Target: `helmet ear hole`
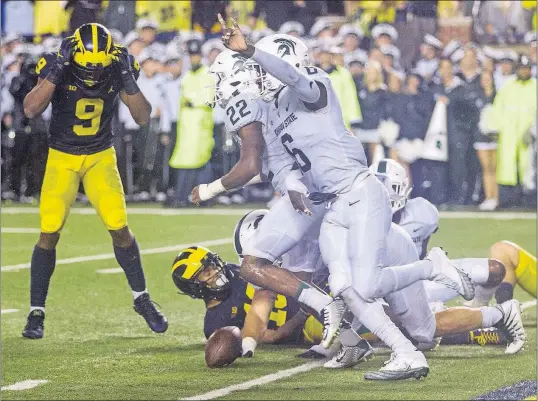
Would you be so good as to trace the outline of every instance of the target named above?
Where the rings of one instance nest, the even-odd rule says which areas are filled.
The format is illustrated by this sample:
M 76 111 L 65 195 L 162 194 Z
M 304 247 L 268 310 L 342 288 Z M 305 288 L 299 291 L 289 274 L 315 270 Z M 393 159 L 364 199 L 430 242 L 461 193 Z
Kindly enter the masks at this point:
M 299 65 L 301 64 L 297 63 L 294 65 L 298 68 L 301 66 Z

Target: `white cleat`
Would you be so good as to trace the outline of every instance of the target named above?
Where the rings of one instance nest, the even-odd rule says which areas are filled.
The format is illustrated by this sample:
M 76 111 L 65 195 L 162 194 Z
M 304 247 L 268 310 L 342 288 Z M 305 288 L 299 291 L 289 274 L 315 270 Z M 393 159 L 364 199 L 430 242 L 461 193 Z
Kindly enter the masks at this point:
M 334 369 L 349 368 L 354 366 L 365 360 L 370 359 L 374 352 L 372 348 L 366 340 L 362 339 L 356 346 L 342 346 L 340 352 L 331 359 L 324 364 L 324 367 Z
M 521 309 L 519 301 L 512 299 L 494 307 L 500 310 L 503 316 L 500 322 L 496 325 L 500 330 L 504 330 L 512 340 L 507 346 L 504 354 L 514 354 L 520 351 L 526 343 L 526 335 L 521 316 Z
M 428 375 L 429 371 L 429 367 L 425 357 L 420 351 L 410 351 L 412 352 L 397 353 L 392 353 L 390 358 L 378 372 L 369 372 L 365 373 L 364 378 L 367 380 L 402 380 L 412 378 L 419 379 Z
M 326 349 L 330 348 L 333 343 L 339 335 L 341 323 L 343 319 L 345 313 L 347 309 L 345 304 L 341 297 L 337 297 L 321 311 L 324 319 L 324 324 L 322 340 L 321 345 Z
M 425 259 L 430 260 L 433 264 L 433 276 L 432 280 L 458 292 L 464 299 L 468 301 L 473 299 L 475 294 L 474 286 L 469 276 L 464 272 L 456 267 L 450 260 L 442 249 L 438 247 L 433 247 L 428 253 Z

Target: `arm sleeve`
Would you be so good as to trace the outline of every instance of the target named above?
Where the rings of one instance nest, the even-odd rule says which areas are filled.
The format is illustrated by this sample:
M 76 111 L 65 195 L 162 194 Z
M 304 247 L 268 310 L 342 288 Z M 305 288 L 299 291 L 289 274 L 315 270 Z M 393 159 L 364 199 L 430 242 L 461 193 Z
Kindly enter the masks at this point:
M 252 58 L 253 59 L 270 74 L 297 92 L 300 98 L 307 103 L 314 103 L 318 101 L 321 95 L 320 89 L 316 82 L 300 72 L 291 65 L 280 58 L 256 48 Z

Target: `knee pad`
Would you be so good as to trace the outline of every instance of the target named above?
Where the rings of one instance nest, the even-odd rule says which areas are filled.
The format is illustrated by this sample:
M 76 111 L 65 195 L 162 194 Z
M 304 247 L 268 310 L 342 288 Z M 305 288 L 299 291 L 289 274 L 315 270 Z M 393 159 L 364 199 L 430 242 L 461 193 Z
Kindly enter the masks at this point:
M 505 277 L 506 271 L 504 264 L 500 261 L 496 259 L 488 259 L 489 274 L 487 282 L 482 287 L 489 288 L 493 288 L 499 285 Z
M 108 230 L 119 230 L 123 228 L 127 225 L 127 215 L 125 209 L 121 210 L 122 209 L 115 209 L 117 210 L 112 210 L 105 213 L 101 216 L 104 223 Z

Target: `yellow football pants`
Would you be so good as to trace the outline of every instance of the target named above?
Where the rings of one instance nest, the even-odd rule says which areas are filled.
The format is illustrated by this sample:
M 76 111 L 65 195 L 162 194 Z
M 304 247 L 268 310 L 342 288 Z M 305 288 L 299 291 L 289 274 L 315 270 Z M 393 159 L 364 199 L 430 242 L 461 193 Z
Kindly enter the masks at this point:
M 123 189 L 117 166 L 115 149 L 112 147 L 98 153 L 87 155 L 73 155 L 56 150 L 50 149 L 41 193 L 40 206 L 41 231 L 45 233 L 55 233 L 60 231 L 65 223 L 71 207 L 75 200 L 81 180 L 88 198 L 108 230 L 119 230 L 127 225 L 126 207 Z
M 537 281 L 536 268 L 536 257 L 535 257 L 525 250 L 519 246 L 519 263 L 514 272 L 518 283 L 525 291 L 531 295 L 536 298 L 537 294 L 537 286 L 536 279 Z

